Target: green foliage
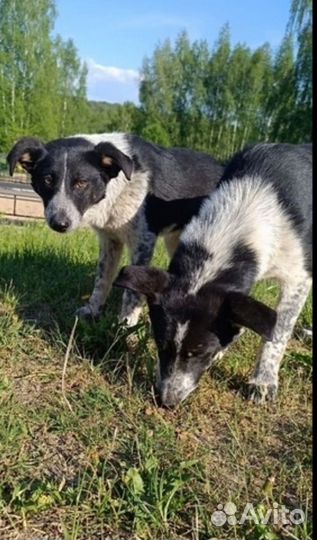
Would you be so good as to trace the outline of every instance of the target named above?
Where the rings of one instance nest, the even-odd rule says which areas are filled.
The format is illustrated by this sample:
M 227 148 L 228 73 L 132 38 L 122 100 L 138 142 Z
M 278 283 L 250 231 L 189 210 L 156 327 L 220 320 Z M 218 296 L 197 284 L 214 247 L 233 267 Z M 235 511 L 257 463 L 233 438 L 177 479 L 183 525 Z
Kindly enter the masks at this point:
M 145 121 L 140 134 L 160 143 L 190 147 L 209 152 L 223 160 L 246 144 L 259 141 L 306 142 L 311 141 L 312 77 L 312 31 L 311 2 L 307 0 L 293 0 L 290 21 L 284 39 L 274 56 L 268 43 L 253 51 L 241 43 L 232 48 L 228 24 L 221 30 L 215 46 L 210 50 L 205 41 L 190 42 L 186 32 L 180 34 L 174 46 L 167 40 L 156 48 L 151 59 L 146 58 L 143 64 L 140 91 L 140 99 Z
M 84 127 L 84 120 L 87 113 L 86 90 L 86 66 L 81 64 L 75 46 L 71 40 L 64 42 L 59 36 L 54 40 L 51 35 L 56 15 L 54 0 L 0 0 L 0 36 L 0 148 L 6 151 L 15 139 L 26 134 L 34 135 L 47 140 L 78 131 Z
M 241 43 L 232 46 L 229 26 L 225 25 L 220 31 L 217 41 L 211 49 L 204 40 L 191 42 L 185 31 L 180 33 L 174 44 L 167 40 L 156 47 L 151 57 L 144 59 L 139 90 L 140 106 L 127 102 L 121 105 L 102 102 L 88 102 L 86 96 L 87 65 L 81 63 L 73 40 L 63 41 L 60 36 L 52 37 L 56 13 L 54 0 L 0 0 L 0 150 L 7 151 L 17 137 L 29 134 L 46 140 L 75 133 L 132 132 L 163 146 L 181 146 L 209 152 L 220 159 L 225 159 L 246 144 L 259 141 L 306 142 L 311 141 L 312 88 L 312 0 L 291 0 L 290 17 L 282 43 L 274 53 L 267 42 L 254 50 Z
M 162 124 L 157 119 L 152 121 L 153 122 L 148 121 L 142 130 L 142 135 L 146 140 L 150 140 L 153 142 L 167 147 L 170 146 L 170 135 Z
M 290 24 L 290 30 L 296 37 L 298 49 L 295 66 L 295 85 L 296 105 L 293 119 L 292 128 L 294 131 L 296 140 L 303 137 L 307 140 L 311 140 L 312 134 L 311 132 L 312 128 L 312 0 L 292 0 Z
M 202 379 L 196 392 L 175 410 L 161 409 L 155 401 L 154 389 L 156 354 L 146 312 L 137 330 L 118 326 L 117 317 L 121 292 L 113 289 L 100 322 L 78 324 L 65 375 L 65 392 L 73 411 L 67 407 L 62 390 L 62 372 L 75 310 L 92 288 L 98 249 L 94 232 L 82 229 L 66 236 L 54 233 L 44 223 L 28 223 L 21 226 L 0 223 L 0 538 L 64 538 L 70 540 L 113 538 L 174 539 L 273 540 L 283 538 L 311 540 L 311 386 L 312 364 L 311 344 L 299 337 L 301 327 L 312 324 L 311 296 L 297 325 L 297 330 L 287 349 L 280 373 L 279 397 L 276 403 L 262 407 L 246 402 L 243 388 L 254 365 L 260 339 L 248 331 Z M 281 529 L 271 518 L 266 524 L 260 518 L 271 511 L 275 502 L 290 509 L 299 508 L 305 512 L 305 523 Z M 252 503 L 257 520 L 247 518 L 244 524 L 227 522 L 222 528 L 214 524 L 212 514 L 229 500 L 235 503 L 239 520 L 247 503 Z M 272 307 L 278 298 L 279 288 L 270 282 L 262 282 L 253 293 Z M 162 242 L 158 243 L 153 264 L 166 266 L 169 261 Z M 137 343 L 131 348 L 126 341 L 128 331 L 133 333 Z

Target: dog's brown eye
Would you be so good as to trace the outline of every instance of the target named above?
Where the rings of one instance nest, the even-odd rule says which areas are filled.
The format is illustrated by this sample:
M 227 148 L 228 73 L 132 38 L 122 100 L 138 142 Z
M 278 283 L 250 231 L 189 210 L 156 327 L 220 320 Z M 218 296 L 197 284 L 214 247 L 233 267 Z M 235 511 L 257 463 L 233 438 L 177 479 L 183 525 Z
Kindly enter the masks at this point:
M 74 188 L 80 190 L 84 189 L 86 186 L 87 188 L 88 182 L 85 180 L 78 180 L 74 182 Z
M 49 176 L 45 176 L 43 180 L 44 180 L 45 185 L 49 187 L 52 187 L 53 183 L 53 181 L 52 177 L 48 175 Z

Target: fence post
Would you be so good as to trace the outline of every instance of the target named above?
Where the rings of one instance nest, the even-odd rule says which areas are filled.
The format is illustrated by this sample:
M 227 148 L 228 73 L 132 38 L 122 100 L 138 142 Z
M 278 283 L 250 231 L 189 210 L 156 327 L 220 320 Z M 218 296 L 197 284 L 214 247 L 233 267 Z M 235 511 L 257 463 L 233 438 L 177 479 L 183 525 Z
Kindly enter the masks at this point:
M 0 203 L 1 199 L 13 201 L 12 209 L 8 210 L 10 212 L 4 211 L 4 214 L 14 217 L 23 217 L 35 219 L 44 219 L 44 215 L 33 215 L 31 211 L 31 215 L 23 212 L 23 204 L 20 210 L 21 213 L 18 214 L 17 203 L 20 202 L 25 202 L 33 204 L 31 205 L 37 204 L 41 204 L 40 198 L 36 197 L 22 196 L 18 193 L 13 193 L 5 194 L 7 193 L 2 193 L 0 188 Z M 2 211 L 0 205 L 0 213 Z M 1 184 L 0 187 L 1 189 Z

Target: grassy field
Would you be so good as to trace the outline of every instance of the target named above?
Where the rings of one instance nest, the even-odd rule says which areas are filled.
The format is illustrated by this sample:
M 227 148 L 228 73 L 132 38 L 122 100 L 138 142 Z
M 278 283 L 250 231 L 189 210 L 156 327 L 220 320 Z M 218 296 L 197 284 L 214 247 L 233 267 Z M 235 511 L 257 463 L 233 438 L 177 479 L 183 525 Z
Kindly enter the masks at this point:
M 127 331 L 117 326 L 116 315 L 121 293 L 117 289 L 112 292 L 104 317 L 92 325 L 78 323 L 65 377 L 65 393 L 62 392 L 62 374 L 66 348 L 74 321 L 73 311 L 87 298 L 93 284 L 97 253 L 96 239 L 90 231 L 82 231 L 61 237 L 42 224 L 28 224 L 24 226 L 0 224 L 0 539 L 54 539 L 74 540 L 130 538 L 153 539 L 246 539 L 255 540 L 294 539 L 307 540 L 311 538 L 311 346 L 298 336 L 290 342 L 280 373 L 280 393 L 277 403 L 260 407 L 245 400 L 243 392 L 248 376 L 254 364 L 258 338 L 248 332 L 203 379 L 197 391 L 174 412 L 156 407 L 153 391 L 155 352 L 146 315 L 137 329 L 138 345 L 132 353 L 126 345 Z M 306 515 L 305 523 L 286 525 L 271 516 L 267 524 L 259 522 L 261 515 L 271 509 L 279 511 L 282 504 L 289 510 L 301 509 Z M 236 505 L 236 517 L 239 522 L 247 503 L 253 504 L 253 518 L 235 524 L 233 517 L 221 526 L 214 523 L 228 501 Z M 262 284 L 255 294 L 273 305 L 277 294 L 276 285 Z M 309 300 L 297 326 L 311 325 L 311 305 Z M 167 264 L 164 250 L 161 245 L 155 256 L 155 264 Z

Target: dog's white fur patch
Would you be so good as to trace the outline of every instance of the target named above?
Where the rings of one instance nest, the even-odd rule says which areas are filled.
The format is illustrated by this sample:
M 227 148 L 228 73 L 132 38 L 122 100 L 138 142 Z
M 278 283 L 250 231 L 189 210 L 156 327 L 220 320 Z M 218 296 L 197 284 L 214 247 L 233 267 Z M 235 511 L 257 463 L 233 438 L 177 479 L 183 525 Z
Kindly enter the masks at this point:
M 195 381 L 192 374 L 190 372 L 186 373 L 182 373 L 178 372 L 173 376 L 165 380 L 161 381 L 160 388 L 161 398 L 163 403 L 168 406 L 173 406 L 178 403 L 182 401 L 195 389 L 196 385 Z
M 131 227 L 131 223 L 138 213 L 147 194 L 149 178 L 147 172 L 140 172 L 134 173 L 130 182 L 126 180 L 124 173 L 121 170 L 118 176 L 111 179 L 106 188 L 105 198 L 98 203 L 89 208 L 83 215 L 83 223 L 97 229 L 101 229 L 113 233 L 124 242 L 126 242 L 128 233 Z
M 183 341 L 186 336 L 188 330 L 189 322 L 189 321 L 184 322 L 186 323 L 177 323 L 176 333 L 175 334 L 174 341 L 176 348 L 177 354 L 179 354 Z
M 270 184 L 266 184 L 258 177 L 251 177 L 223 183 L 203 204 L 199 215 L 193 218 L 179 239 L 184 243 L 196 242 L 204 247 L 212 256 L 211 260 L 204 261 L 194 277 L 192 275 L 191 293 L 197 292 L 203 284 L 213 279 L 219 271 L 228 268 L 234 247 L 241 242 L 255 252 L 257 259 L 257 272 L 256 281 L 270 277 L 288 281 L 293 278 L 294 282 L 305 273 L 303 249 L 291 223 L 289 218 L 280 205 L 276 193 Z

